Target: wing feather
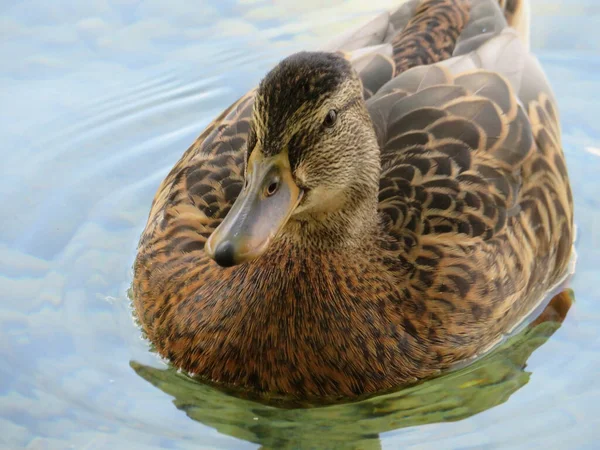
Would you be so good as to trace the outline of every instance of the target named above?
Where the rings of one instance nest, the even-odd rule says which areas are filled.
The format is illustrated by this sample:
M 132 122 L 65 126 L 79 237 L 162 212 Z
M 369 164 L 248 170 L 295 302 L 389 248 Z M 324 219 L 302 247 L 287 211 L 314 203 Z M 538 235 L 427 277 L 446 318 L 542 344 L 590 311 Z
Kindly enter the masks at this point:
M 249 126 L 253 92 L 250 92 L 224 111 L 190 147 L 162 183 L 155 197 L 147 225 L 140 243 L 148 250 L 139 257 L 150 260 L 160 254 L 166 256 L 173 252 L 193 253 L 203 255 L 204 244 L 210 235 L 226 215 L 240 192 L 243 184 L 244 154 Z

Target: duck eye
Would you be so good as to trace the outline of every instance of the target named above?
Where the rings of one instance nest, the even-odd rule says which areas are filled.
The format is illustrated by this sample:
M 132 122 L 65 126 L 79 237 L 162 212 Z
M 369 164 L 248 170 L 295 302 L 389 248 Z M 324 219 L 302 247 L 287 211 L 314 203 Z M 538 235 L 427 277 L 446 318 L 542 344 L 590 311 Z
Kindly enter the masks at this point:
M 328 128 L 332 127 L 335 123 L 337 118 L 337 114 L 336 110 L 332 109 L 331 108 L 325 117 L 323 124 Z
M 277 191 L 279 187 L 279 182 L 278 180 L 269 184 L 266 189 L 266 196 L 269 197 L 275 194 Z

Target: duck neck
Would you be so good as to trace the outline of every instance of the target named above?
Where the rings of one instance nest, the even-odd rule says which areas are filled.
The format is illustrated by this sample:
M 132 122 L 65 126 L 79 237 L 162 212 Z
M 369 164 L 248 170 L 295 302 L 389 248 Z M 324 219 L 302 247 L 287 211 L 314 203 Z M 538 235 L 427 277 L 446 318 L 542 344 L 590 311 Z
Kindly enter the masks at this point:
M 372 241 L 378 236 L 380 227 L 377 207 L 378 203 L 378 185 L 374 183 L 369 183 L 375 186 L 356 186 L 352 189 L 343 207 L 336 211 L 321 213 L 306 213 L 299 217 L 291 220 L 281 237 L 285 241 L 301 248 L 333 252 L 353 252 L 372 245 Z

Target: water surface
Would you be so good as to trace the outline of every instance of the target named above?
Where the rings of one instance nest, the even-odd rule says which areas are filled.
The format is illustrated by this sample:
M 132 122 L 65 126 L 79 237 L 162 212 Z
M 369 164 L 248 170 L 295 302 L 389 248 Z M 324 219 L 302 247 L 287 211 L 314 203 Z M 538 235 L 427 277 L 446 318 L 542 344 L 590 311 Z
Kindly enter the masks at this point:
M 240 0 L 194 2 L 149 0 L 141 3 L 124 0 L 67 1 L 23 0 L 0 4 L 0 159 L 0 448 L 75 449 L 129 448 L 133 449 L 347 448 L 512 448 L 594 449 L 600 437 L 600 291 L 597 286 L 600 279 L 600 93 L 600 4 L 595 0 L 533 0 L 533 47 L 554 87 L 561 112 L 564 144 L 575 197 L 579 262 L 570 286 L 573 305 L 560 311 L 561 322 L 547 321 L 524 331 L 487 357 L 458 372 L 397 393 L 354 404 L 315 409 L 282 410 L 239 399 L 193 382 L 169 368 L 149 350 L 133 323 L 127 294 L 136 244 L 158 184 L 208 122 L 252 86 L 282 57 L 296 50 L 315 48 L 332 36 L 395 4 L 393 0 L 319 2 Z

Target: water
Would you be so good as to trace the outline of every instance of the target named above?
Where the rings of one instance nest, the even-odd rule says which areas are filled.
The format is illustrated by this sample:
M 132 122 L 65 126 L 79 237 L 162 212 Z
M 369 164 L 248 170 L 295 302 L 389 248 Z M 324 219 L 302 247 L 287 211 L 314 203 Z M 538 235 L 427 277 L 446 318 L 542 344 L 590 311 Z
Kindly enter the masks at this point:
M 395 394 L 355 404 L 316 409 L 282 410 L 234 398 L 174 373 L 150 351 L 132 322 L 127 292 L 136 245 L 158 183 L 207 123 L 226 106 L 252 86 L 280 58 L 300 48 L 312 48 L 395 2 L 391 0 L 325 2 L 235 0 L 211 2 L 98 0 L 84 2 L 32 0 L 9 1 L 0 4 L 0 156 L 0 448 L 75 449 L 132 448 L 210 449 L 279 448 L 524 448 L 597 449 L 600 420 L 600 288 L 600 198 L 600 94 L 600 6 L 596 0 L 533 0 L 533 45 L 555 89 L 562 116 L 563 139 L 575 196 L 579 262 L 570 286 L 575 300 L 562 325 L 551 321 L 528 329 L 486 358 L 458 372 Z

